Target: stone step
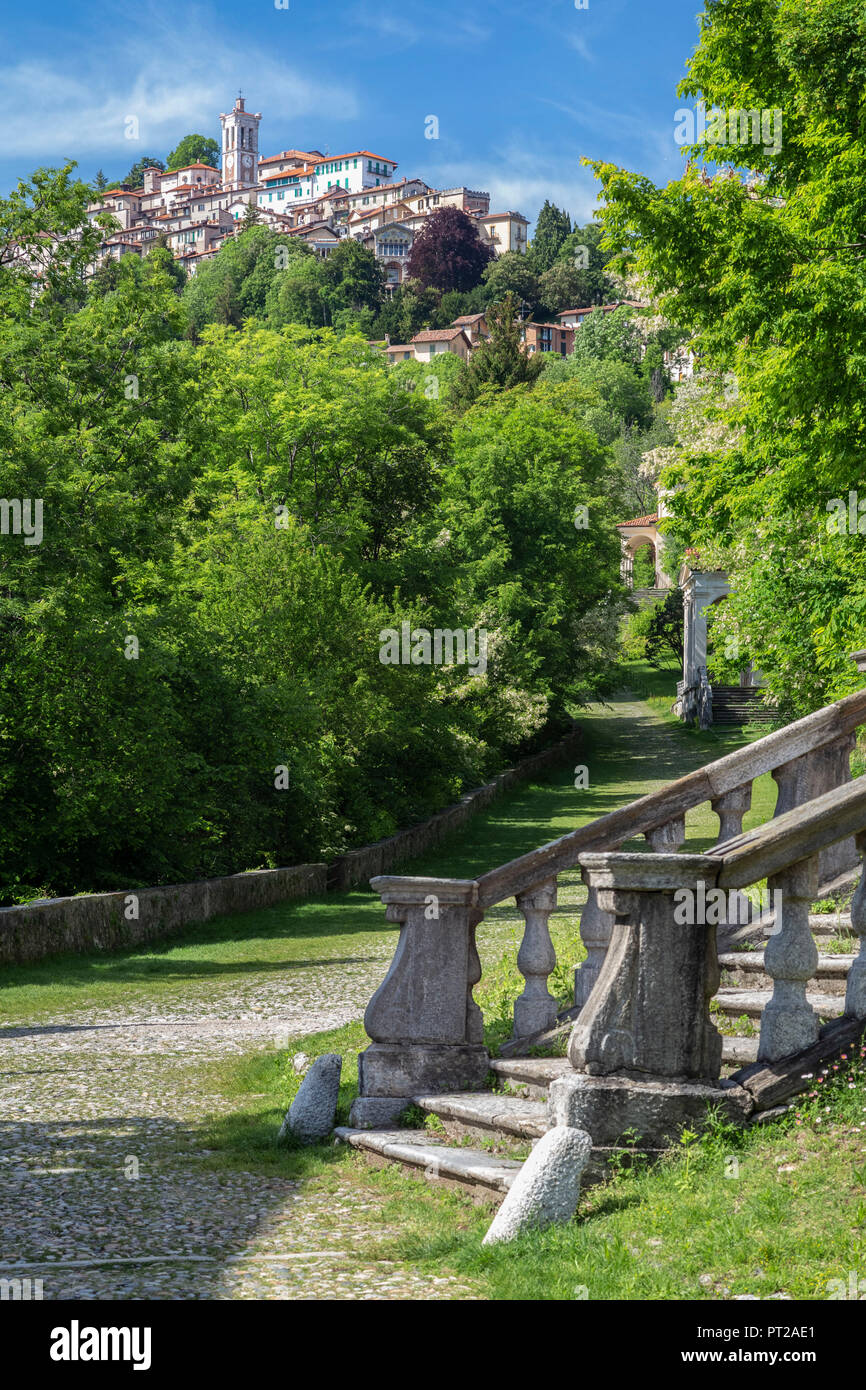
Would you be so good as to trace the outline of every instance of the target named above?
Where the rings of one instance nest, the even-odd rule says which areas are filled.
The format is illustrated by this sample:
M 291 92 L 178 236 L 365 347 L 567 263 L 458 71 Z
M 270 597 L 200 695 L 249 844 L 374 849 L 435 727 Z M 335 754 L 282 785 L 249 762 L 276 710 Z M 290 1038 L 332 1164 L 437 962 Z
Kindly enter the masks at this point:
M 550 1083 L 557 1077 L 571 1071 L 571 1065 L 567 1058 L 505 1058 L 491 1060 L 490 1068 L 497 1078 L 498 1083 L 507 1091 L 530 1100 L 543 1100 L 547 1098 Z
M 813 936 L 819 939 L 824 939 L 851 936 L 853 941 L 858 940 L 853 934 L 850 911 L 832 914 L 809 914 L 809 926 Z
M 758 1019 L 772 996 L 771 989 L 738 989 L 725 987 L 719 990 L 715 996 L 715 1000 L 721 1012 L 730 1017 L 737 1018 L 744 1015 Z M 806 997 L 820 1019 L 827 1020 L 839 1017 L 844 1013 L 844 996 L 809 992 Z
M 519 1140 L 529 1146 L 550 1128 L 546 1101 L 524 1099 L 507 1095 L 488 1092 L 461 1092 L 448 1094 L 420 1095 L 413 1096 L 413 1102 L 428 1113 L 437 1117 L 442 1121 L 449 1136 L 459 1138 L 469 1135 L 492 1136 L 508 1141 Z
M 521 1166 L 521 1162 L 465 1147 L 455 1147 L 435 1142 L 427 1130 L 360 1130 L 340 1126 L 334 1131 L 336 1139 L 361 1151 L 369 1161 L 382 1164 L 397 1162 L 407 1170 L 432 1182 L 453 1184 L 471 1192 L 476 1199 L 498 1203 L 503 1199 Z
M 738 951 L 719 954 L 719 965 L 726 974 L 726 987 L 742 987 L 747 990 L 772 990 L 772 978 L 766 973 L 763 952 Z M 817 987 L 816 993 L 831 995 L 845 995 L 847 974 L 855 958 L 854 954 L 819 953 L 819 962 L 813 981 Z

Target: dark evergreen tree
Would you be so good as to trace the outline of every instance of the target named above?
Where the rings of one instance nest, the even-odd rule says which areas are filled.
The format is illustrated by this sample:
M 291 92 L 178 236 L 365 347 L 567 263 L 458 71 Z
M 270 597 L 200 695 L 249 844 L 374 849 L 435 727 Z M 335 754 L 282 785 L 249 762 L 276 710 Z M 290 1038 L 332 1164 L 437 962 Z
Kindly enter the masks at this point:
M 520 384 L 534 382 L 544 368 L 544 358 L 539 354 L 528 356 L 522 341 L 517 300 L 509 293 L 501 302 L 487 310 L 486 317 L 490 336 L 475 350 L 462 375 L 454 385 L 454 399 L 462 408 L 471 405 L 485 385 L 504 390 Z
M 539 275 L 550 268 L 556 259 L 563 244 L 572 232 L 572 224 L 569 214 L 546 199 L 537 219 L 535 231 L 530 247 L 530 254 L 534 268 Z

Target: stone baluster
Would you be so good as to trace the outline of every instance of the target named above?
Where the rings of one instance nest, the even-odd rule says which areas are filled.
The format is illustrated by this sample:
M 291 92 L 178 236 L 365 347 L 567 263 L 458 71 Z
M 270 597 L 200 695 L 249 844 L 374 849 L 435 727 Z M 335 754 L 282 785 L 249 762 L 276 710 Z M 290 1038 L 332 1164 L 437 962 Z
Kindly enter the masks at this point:
M 856 845 L 863 863 L 862 873 L 851 904 L 851 920 L 853 932 L 861 938 L 859 952 L 849 971 L 847 983 L 845 1013 L 860 1019 L 866 1018 L 866 833 L 856 836 Z
M 711 800 L 712 811 L 719 817 L 720 824 L 718 838 L 715 844 L 720 845 L 742 833 L 743 818 L 751 807 L 752 793 L 752 784 L 750 780 L 745 785 L 733 789 Z
M 585 960 L 575 969 L 575 989 L 574 998 L 576 1007 L 583 1008 L 588 1000 L 603 965 L 609 943 L 613 920 L 612 914 L 602 910 L 598 902 L 597 890 L 590 885 L 587 894 L 587 900 L 580 915 L 580 936 L 587 953 Z
M 763 1012 L 758 1053 L 759 1062 L 772 1062 L 809 1046 L 817 1040 L 819 1029 L 818 1019 L 806 997 L 807 983 L 814 976 L 818 963 L 818 952 L 809 927 L 810 906 L 817 893 L 818 875 L 818 856 L 813 856 L 768 877 L 768 888 L 772 902 L 780 904 L 775 914 L 775 929 L 766 946 L 764 957 L 765 970 L 774 981 L 773 995 Z
M 549 930 L 549 917 L 556 904 L 556 882 L 555 877 L 516 895 L 517 905 L 525 920 L 525 929 L 517 961 L 518 968 L 526 981 L 524 991 L 514 1005 L 514 1040 L 524 1038 L 553 1026 L 557 1015 L 556 1001 L 548 991 L 547 980 L 556 965 L 556 956 Z
M 775 767 L 771 774 L 777 784 L 778 792 L 774 818 L 784 814 L 810 799 L 807 776 L 811 755 L 807 754 Z

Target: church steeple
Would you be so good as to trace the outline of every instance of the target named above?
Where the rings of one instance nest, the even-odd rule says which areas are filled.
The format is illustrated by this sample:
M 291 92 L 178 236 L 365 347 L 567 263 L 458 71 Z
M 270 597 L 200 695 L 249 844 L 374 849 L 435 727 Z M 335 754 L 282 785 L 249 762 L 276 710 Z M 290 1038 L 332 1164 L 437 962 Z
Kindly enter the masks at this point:
M 227 114 L 220 113 L 222 132 L 222 176 L 224 186 L 237 189 L 249 188 L 258 182 L 258 128 L 262 113 L 253 113 L 245 111 L 245 97 L 239 92 L 231 112 Z

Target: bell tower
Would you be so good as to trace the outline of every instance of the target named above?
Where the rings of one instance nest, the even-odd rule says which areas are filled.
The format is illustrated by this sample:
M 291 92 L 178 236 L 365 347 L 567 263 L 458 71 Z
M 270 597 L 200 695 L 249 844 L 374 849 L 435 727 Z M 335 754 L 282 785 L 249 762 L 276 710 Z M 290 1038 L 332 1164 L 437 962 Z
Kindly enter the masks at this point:
M 239 190 L 254 186 L 258 181 L 258 161 L 259 157 L 258 130 L 261 114 L 245 111 L 245 100 L 239 92 L 231 112 L 227 114 L 221 113 L 222 141 L 221 169 L 224 187 Z

